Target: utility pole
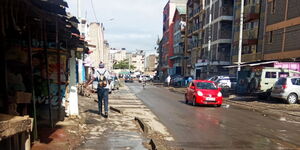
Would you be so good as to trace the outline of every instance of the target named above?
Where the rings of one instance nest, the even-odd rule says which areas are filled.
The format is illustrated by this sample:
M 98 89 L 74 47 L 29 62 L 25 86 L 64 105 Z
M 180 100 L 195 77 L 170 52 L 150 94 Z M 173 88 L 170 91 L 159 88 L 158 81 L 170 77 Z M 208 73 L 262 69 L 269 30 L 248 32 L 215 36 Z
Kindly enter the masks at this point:
M 209 25 L 208 30 L 209 30 L 208 45 L 208 56 L 209 54 L 208 59 L 209 63 L 207 67 L 207 71 L 208 77 L 210 73 L 208 72 L 210 72 L 211 62 L 212 61 L 211 58 L 212 53 L 211 52 L 211 38 L 212 38 L 211 34 L 211 30 L 212 16 L 212 0 L 210 0 L 209 9 Z
M 238 58 L 238 67 L 237 72 L 241 71 L 241 62 L 242 48 L 243 32 L 243 23 L 244 7 L 244 0 L 241 0 L 241 4 L 240 19 L 240 28 L 239 39 L 239 43 Z
M 131 69 L 131 53 L 129 56 L 129 73 Z
M 77 0 L 77 18 L 80 19 L 81 15 L 80 17 L 81 13 L 81 0 Z

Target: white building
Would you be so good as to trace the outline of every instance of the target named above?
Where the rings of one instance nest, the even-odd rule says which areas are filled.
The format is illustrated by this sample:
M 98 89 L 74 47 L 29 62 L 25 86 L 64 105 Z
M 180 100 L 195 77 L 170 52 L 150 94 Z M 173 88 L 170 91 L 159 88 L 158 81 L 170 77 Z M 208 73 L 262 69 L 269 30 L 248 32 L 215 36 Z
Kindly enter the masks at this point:
M 89 55 L 91 63 L 91 67 L 98 67 L 98 66 L 101 60 L 104 64 L 105 63 L 104 58 L 106 53 L 109 53 L 107 52 L 105 52 L 104 43 L 104 28 L 102 24 L 98 23 L 90 23 L 89 27 L 88 28 L 88 33 L 87 40 L 89 47 L 87 48 L 89 48 L 91 52 Z M 108 54 L 106 55 L 108 58 Z
M 135 69 L 131 71 L 138 72 L 145 72 L 145 52 L 142 50 L 138 50 L 134 53 L 127 53 L 127 59 L 129 59 L 129 64 L 134 66 L 135 68 Z

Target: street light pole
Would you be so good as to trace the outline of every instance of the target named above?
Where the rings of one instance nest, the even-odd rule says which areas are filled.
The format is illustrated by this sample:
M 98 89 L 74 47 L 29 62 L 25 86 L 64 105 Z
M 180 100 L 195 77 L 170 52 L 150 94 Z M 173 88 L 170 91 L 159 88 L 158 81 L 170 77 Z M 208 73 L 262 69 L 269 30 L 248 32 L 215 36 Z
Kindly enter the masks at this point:
M 208 76 L 209 76 L 211 62 L 212 61 L 211 58 L 212 53 L 211 52 L 211 40 L 212 38 L 211 31 L 212 15 L 212 0 L 210 0 L 209 9 L 209 25 L 208 29 L 209 31 L 208 35 L 209 33 L 208 42 L 208 56 L 209 54 L 208 59 L 209 63 L 207 67 L 207 72 Z
M 241 62 L 242 48 L 243 32 L 243 23 L 244 7 L 244 0 L 241 0 L 241 4 L 240 19 L 240 24 L 239 43 L 238 58 L 238 70 L 237 70 L 238 72 L 241 71 Z

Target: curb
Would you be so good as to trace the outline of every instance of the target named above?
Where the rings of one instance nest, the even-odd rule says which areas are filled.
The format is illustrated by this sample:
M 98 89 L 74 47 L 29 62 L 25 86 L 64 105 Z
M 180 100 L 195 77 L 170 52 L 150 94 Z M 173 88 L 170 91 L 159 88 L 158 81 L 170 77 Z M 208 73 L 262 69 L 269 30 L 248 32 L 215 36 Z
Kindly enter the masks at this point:
M 157 147 L 155 143 L 157 143 L 152 139 L 150 139 L 149 143 L 150 145 L 152 150 L 157 150 Z
M 298 121 L 299 121 L 299 119 L 295 119 L 293 115 L 289 114 L 282 115 L 282 113 L 278 112 L 271 112 L 267 109 L 263 108 L 265 107 L 254 106 L 256 107 L 249 105 L 245 104 L 233 101 L 233 100 L 228 99 L 227 101 L 226 99 L 226 102 L 237 107 L 238 107 L 242 109 L 246 109 L 258 112 L 264 115 L 264 116 L 268 116 L 274 119 L 280 119 L 282 117 L 289 118 L 289 120 Z
M 137 117 L 135 117 L 134 120 L 138 122 L 141 128 L 145 134 L 148 134 L 149 129 L 147 125 L 147 124 L 144 123 L 143 120 Z
M 123 114 L 123 111 L 121 109 L 110 106 L 110 108 L 109 106 L 110 110 L 112 110 L 121 114 Z

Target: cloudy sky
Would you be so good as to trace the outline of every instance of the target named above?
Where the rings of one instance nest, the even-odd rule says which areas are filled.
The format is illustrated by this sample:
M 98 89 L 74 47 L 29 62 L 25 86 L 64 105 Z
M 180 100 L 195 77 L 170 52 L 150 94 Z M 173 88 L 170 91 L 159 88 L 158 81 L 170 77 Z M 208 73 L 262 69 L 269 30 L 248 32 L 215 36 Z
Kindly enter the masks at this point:
M 128 50 L 133 51 L 137 49 L 142 49 L 147 51 L 147 53 L 153 53 L 156 45 L 157 38 L 162 35 L 162 14 L 164 5 L 167 3 L 167 0 L 81 0 L 81 16 L 87 18 L 89 22 L 95 22 L 96 20 L 93 11 L 92 6 L 92 2 L 95 10 L 95 14 L 99 22 L 103 23 L 105 28 L 105 37 L 109 42 L 111 47 L 118 48 L 125 48 Z M 69 8 L 67 11 L 71 12 L 73 15 L 77 15 L 77 0 L 65 0 L 69 3 Z

